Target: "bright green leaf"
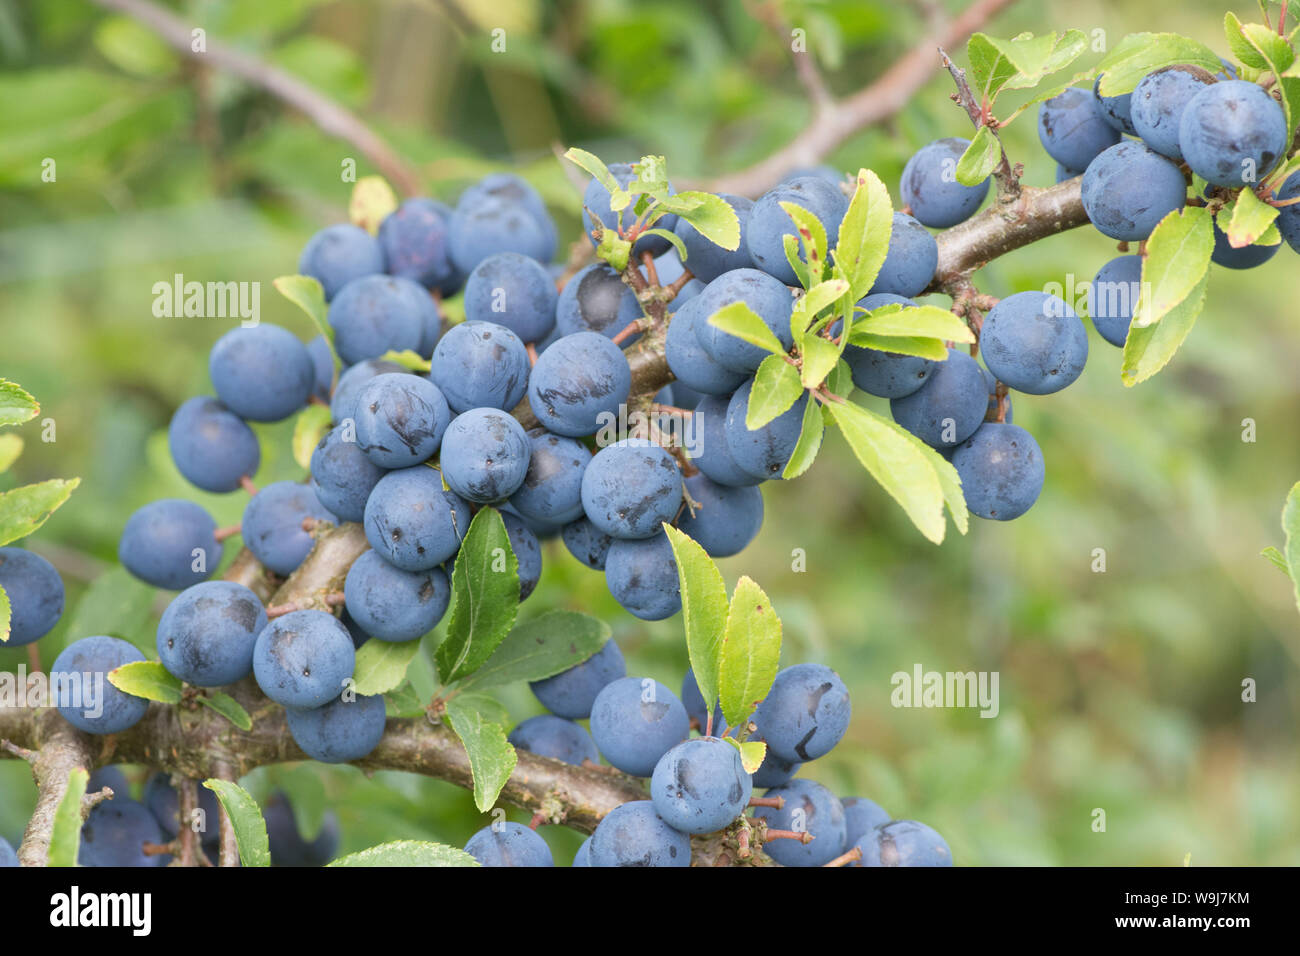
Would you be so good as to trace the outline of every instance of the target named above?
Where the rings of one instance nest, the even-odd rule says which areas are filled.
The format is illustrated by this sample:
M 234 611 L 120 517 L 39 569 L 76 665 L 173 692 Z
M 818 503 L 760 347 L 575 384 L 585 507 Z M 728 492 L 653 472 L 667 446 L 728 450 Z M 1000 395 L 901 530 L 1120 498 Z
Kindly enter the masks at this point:
M 203 785 L 215 793 L 231 822 L 238 846 L 242 867 L 269 867 L 271 862 L 268 837 L 264 818 L 256 801 L 241 786 L 229 781 L 214 778 L 204 781 Z
M 1203 306 L 1209 277 L 1208 269 L 1201 277 L 1199 282 L 1187 296 L 1153 326 L 1137 327 L 1135 321 L 1130 330 L 1124 347 L 1121 376 L 1124 385 L 1131 387 L 1155 375 L 1169 362 L 1191 329 Z
M 480 865 L 475 858 L 461 849 L 437 843 L 407 840 L 386 843 L 339 858 L 327 865 L 334 867 L 475 867 Z
M 799 374 L 799 380 L 805 388 L 814 389 L 821 385 L 840 360 L 841 347 L 827 339 L 815 334 L 805 336 L 803 343 L 802 367 Z
M 742 575 L 737 583 L 730 605 L 720 653 L 719 686 L 723 715 L 730 726 L 740 726 L 769 691 L 777 674 L 781 647 L 782 625 L 767 596 L 753 580 Z
M 1295 571 L 1300 568 L 1300 483 L 1296 483 L 1288 494 L 1282 514 L 1282 525 L 1285 536 L 1284 552 L 1287 564 L 1290 569 L 1298 608 L 1300 608 L 1300 576 Z
M 201 704 L 207 707 L 224 717 L 239 729 L 246 732 L 252 729 L 252 719 L 245 709 L 231 696 L 219 691 L 209 690 L 206 695 L 201 695 L 197 698 Z
M 471 766 L 475 805 L 484 814 L 492 808 L 517 764 L 515 748 L 508 742 L 505 730 L 500 724 L 485 721 L 482 715 L 460 696 L 447 701 L 446 719 L 464 746 Z
M 354 185 L 349 202 L 349 217 L 352 223 L 364 229 L 372 235 L 377 235 L 381 222 L 398 207 L 397 197 L 388 182 L 382 176 L 370 175 L 358 179 Z
M 114 687 L 130 695 L 168 704 L 178 703 L 181 699 L 183 688 L 181 680 L 170 673 L 159 661 L 139 661 L 123 665 L 107 673 L 108 680 Z
M 591 175 L 604 186 L 611 195 L 621 190 L 617 181 L 604 162 L 590 152 L 576 148 L 570 148 L 564 153 L 565 157 Z
M 810 400 L 806 403 L 799 439 L 782 475 L 787 480 L 801 476 L 811 466 L 819 451 L 824 431 L 824 419 L 821 406 L 816 400 Z
M 965 186 L 976 186 L 982 183 L 991 175 L 1001 159 L 1002 148 L 999 139 L 989 126 L 981 126 L 977 131 L 975 136 L 957 163 L 955 173 L 956 181 Z
M 746 414 L 746 427 L 751 430 L 761 428 L 792 407 L 803 392 L 799 371 L 782 356 L 770 355 L 760 364 L 752 385 Z
M 85 768 L 75 767 L 69 773 L 65 792 L 55 811 L 48 850 L 47 867 L 77 867 L 81 831 L 83 822 L 82 805 L 88 783 L 89 773 Z
M 419 649 L 420 641 L 390 642 L 373 639 L 364 643 L 356 652 L 356 661 L 354 671 L 354 690 L 360 696 L 372 696 L 386 693 L 398 687 L 405 680 L 408 669 Z
M 308 404 L 298 415 L 295 420 L 292 438 L 292 455 L 299 466 L 305 469 L 309 468 L 312 455 L 320 440 L 329 429 L 331 421 L 330 406 L 323 404 Z
M 7 471 L 20 455 L 24 446 L 23 438 L 13 433 L 2 433 L 0 437 L 0 473 Z
M 1291 573 L 1286 559 L 1280 551 L 1276 547 L 1270 546 L 1264 549 L 1260 552 L 1262 556 L 1269 560 L 1272 564 L 1289 577 Z M 1300 604 L 1300 598 L 1298 598 L 1298 604 Z
M 934 361 L 943 361 L 948 358 L 947 346 L 939 339 L 927 338 L 877 335 L 865 332 L 855 331 L 850 336 L 848 344 L 897 354 L 914 355 Z
M 412 350 L 397 351 L 391 350 L 380 356 L 380 360 L 394 362 L 413 372 L 426 373 L 431 370 L 431 360 L 424 358 Z
M 1280 210 L 1262 201 L 1252 190 L 1243 188 L 1239 192 L 1236 200 L 1232 207 L 1231 215 L 1226 232 L 1230 245 L 1234 248 L 1243 248 L 1256 242 L 1267 230 L 1279 214 Z
M 10 600 L 7 593 L 4 588 L 0 585 L 0 644 L 8 642 L 11 633 L 12 615 L 12 609 Z
M 903 509 L 925 537 L 934 543 L 942 543 L 946 530 L 944 511 L 945 498 L 942 485 L 931 462 L 902 428 L 853 403 L 830 403 L 826 408 L 839 426 L 855 455 L 872 476 Z
M 333 343 L 333 331 L 328 321 L 324 290 L 319 281 L 315 277 L 299 275 L 280 276 L 273 280 L 273 287 L 307 315 L 329 346 L 336 368 L 339 364 L 339 359 Z
M 12 489 L 0 495 L 0 546 L 25 538 L 37 530 L 63 504 L 80 483 L 80 478 L 68 479 L 53 479 Z
M 473 518 L 456 559 L 452 583 L 455 602 L 451 612 L 447 632 L 435 655 L 440 679 L 447 684 L 467 676 L 487 661 L 512 628 L 519 604 L 520 587 L 517 562 L 499 512 L 493 508 L 482 508 Z
M 1204 207 L 1187 207 L 1167 214 L 1155 228 L 1147 242 L 1141 277 L 1141 290 L 1131 325 L 1133 329 L 1145 328 L 1158 322 L 1192 293 L 1208 273 L 1214 243 L 1212 215 Z
M 756 773 L 761 766 L 766 756 L 767 746 L 764 741 L 748 740 L 742 743 L 736 741 L 731 736 L 726 739 L 736 744 L 741 754 L 742 765 L 745 771 L 751 774 Z
M 965 322 L 950 311 L 931 305 L 887 305 L 875 310 L 856 320 L 853 325 L 850 340 L 851 344 L 860 344 L 856 338 L 858 332 L 879 336 L 929 338 L 969 344 L 975 342 L 975 336 Z
M 849 283 L 854 295 L 859 298 L 866 295 L 876 278 L 887 254 L 892 230 L 893 210 L 888 191 L 877 175 L 869 169 L 859 169 L 855 189 L 841 224 L 834 256 L 836 263 Z
M 732 336 L 778 356 L 783 356 L 787 351 L 776 335 L 761 317 L 742 299 L 731 303 L 709 316 L 708 323 Z
M 39 413 L 40 407 L 34 398 L 20 386 L 13 382 L 0 378 L 0 426 L 16 425 L 28 421 Z
M 673 550 L 679 579 L 683 618 L 687 641 L 688 655 L 697 685 L 708 708 L 718 699 L 720 651 L 728 610 L 726 589 L 717 566 L 698 543 L 679 530 L 665 524 L 664 528 Z
M 553 610 L 515 626 L 483 665 L 460 683 L 461 688 L 484 688 L 500 686 L 521 681 L 536 681 L 552 676 L 583 662 L 601 649 L 612 634 L 609 625 L 594 617 L 577 611 Z
M 664 210 L 677 215 L 688 222 L 700 235 L 722 248 L 736 251 L 740 242 L 739 220 L 735 211 L 727 201 L 718 195 L 702 192 L 685 191 L 665 198 L 662 202 Z
M 805 288 L 809 287 L 813 281 L 809 271 L 809 267 L 800 254 L 800 241 L 794 234 L 785 234 L 782 238 L 785 255 L 796 277 L 798 285 Z
M 802 258 L 807 262 L 809 281 L 814 284 L 821 280 L 827 260 L 827 234 L 824 226 L 815 214 L 794 202 L 783 201 L 779 204 L 793 222 L 803 251 Z
M 1214 74 L 1223 68 L 1216 53 L 1200 42 L 1171 33 L 1137 33 L 1125 37 L 1103 59 L 1097 68 L 1101 75 L 1099 91 L 1102 95 L 1115 96 L 1131 92 L 1140 80 L 1149 73 L 1164 67 L 1180 64 L 1198 66 Z

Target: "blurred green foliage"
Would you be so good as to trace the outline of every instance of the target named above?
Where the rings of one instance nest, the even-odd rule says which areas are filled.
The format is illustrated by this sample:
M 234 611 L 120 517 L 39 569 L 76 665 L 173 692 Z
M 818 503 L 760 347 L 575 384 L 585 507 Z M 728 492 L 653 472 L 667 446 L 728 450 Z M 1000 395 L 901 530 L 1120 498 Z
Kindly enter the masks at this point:
M 1288 581 L 1257 555 L 1280 540 L 1278 510 L 1300 471 L 1300 337 L 1295 320 L 1300 271 L 1286 250 L 1254 273 L 1215 272 L 1205 313 L 1170 369 L 1135 390 L 1120 386 L 1119 353 L 1094 336 L 1087 375 L 1052 398 L 1015 397 L 1015 420 L 1036 434 L 1048 463 L 1048 483 L 1036 508 L 1013 524 L 980 523 L 938 549 L 925 543 L 834 437 L 808 477 L 766 488 L 767 522 L 757 542 L 722 566 L 729 581 L 746 572 L 765 588 L 785 622 L 785 664 L 815 658 L 838 669 L 855 695 L 850 737 L 806 774 L 938 828 L 962 864 L 1180 864 L 1300 864 L 1299 625 Z M 310 336 L 305 317 L 271 290 L 312 230 L 343 217 L 350 187 L 338 173 L 353 151 L 254 88 L 183 62 L 138 26 L 81 0 L 0 1 L 0 375 L 19 381 L 43 402 L 42 416 L 22 429 L 28 451 L 0 486 L 80 474 L 84 485 L 33 541 L 64 568 L 70 611 L 39 647 L 46 661 L 109 614 L 148 652 L 162 597 L 110 578 L 77 611 L 90 583 L 111 568 L 121 526 L 132 509 L 161 495 L 196 499 L 223 524 L 238 521 L 243 498 L 198 493 L 173 470 L 163 432 L 173 407 L 207 388 L 207 349 L 227 326 L 222 320 L 154 318 L 151 286 L 180 272 L 190 279 L 261 281 L 263 318 Z M 430 192 L 445 199 L 489 168 L 518 168 L 544 192 L 568 238 L 578 239 L 578 198 L 552 148 L 579 144 L 610 160 L 662 152 L 675 176 L 705 178 L 763 157 L 788 140 L 811 114 L 791 71 L 788 50 L 736 0 L 351 2 L 196 0 L 171 4 L 210 36 L 293 72 L 361 115 L 417 167 Z M 482 824 L 468 793 L 435 780 L 315 766 L 258 771 L 248 783 L 260 798 L 282 783 L 305 795 L 318 786 L 341 820 L 345 852 L 395 838 L 462 842 Z M 922 9 L 877 0 L 785 3 L 786 20 L 803 26 L 837 93 L 868 83 L 923 34 Z M 647 626 L 620 611 L 595 575 L 550 542 L 543 582 L 522 613 L 567 605 L 604 616 L 637 672 L 677 687 L 686 661 L 679 619 Z M 1222 49 L 1221 6 L 1197 0 L 1159 11 L 1128 3 L 1022 3 L 988 28 L 1002 35 L 1076 27 L 1115 42 L 1128 31 L 1175 29 Z M 931 138 L 970 132 L 936 63 L 934 79 L 888 124 L 856 134 L 828 160 L 844 171 L 867 165 L 894 184 L 909 153 Z M 1098 233 L 1079 229 L 994 263 L 979 281 L 994 296 L 1091 276 L 1115 251 Z M 935 671 L 998 670 L 1002 712 L 894 709 L 889 676 L 918 664 Z M 25 766 L 0 762 L 0 835 L 19 837 L 34 795 Z M 1008 150 L 1032 184 L 1050 184 L 1055 166 L 1038 148 L 1032 112 L 1004 131 Z M 267 448 L 258 482 L 298 476 L 286 424 L 258 427 Z M 502 694 L 517 720 L 539 709 L 525 687 Z M 576 834 L 545 827 L 563 859 L 578 846 Z M 486 30 L 505 28 L 506 52 L 492 53 Z M 1258 681 L 1258 703 L 1241 703 L 1243 678 Z M 430 691 L 433 671 L 420 657 L 416 685 Z M 0 650 L 0 668 L 16 667 L 24 654 Z M 55 420 L 57 441 L 39 440 L 45 417 Z M 1106 833 L 1093 832 L 1094 807 L 1106 811 Z M 1256 423 L 1258 441 L 1242 442 L 1243 420 Z M 795 548 L 807 555 L 807 571 L 792 572 Z M 57 181 L 41 181 L 44 161 L 54 160 Z M 1093 572 L 1096 548 L 1105 549 L 1106 572 Z

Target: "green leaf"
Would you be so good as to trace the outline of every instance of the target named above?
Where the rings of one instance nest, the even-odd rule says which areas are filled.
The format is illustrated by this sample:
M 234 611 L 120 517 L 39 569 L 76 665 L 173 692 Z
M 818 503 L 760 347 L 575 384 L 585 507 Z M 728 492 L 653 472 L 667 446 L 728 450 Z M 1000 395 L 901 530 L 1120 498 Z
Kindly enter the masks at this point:
M 1121 377 L 1124 385 L 1130 387 L 1152 377 L 1168 363 L 1190 331 L 1203 306 L 1209 277 L 1208 269 L 1190 294 L 1154 325 L 1138 328 L 1135 320 L 1124 345 Z
M 723 715 L 731 727 L 740 726 L 769 691 L 777 673 L 781 647 L 782 625 L 767 596 L 751 578 L 742 575 L 737 583 L 730 605 L 720 653 L 719 686 Z
M 915 447 L 929 462 L 939 480 L 947 510 L 960 534 L 964 535 L 968 532 L 969 516 L 959 474 L 949 460 L 915 436 L 905 432 Z
M 803 343 L 804 349 L 799 377 L 801 384 L 808 389 L 815 389 L 821 385 L 840 360 L 841 346 L 819 335 L 811 334 L 804 337 Z
M 735 211 L 727 201 L 718 195 L 702 192 L 687 191 L 663 198 L 661 203 L 665 212 L 674 213 L 692 225 L 700 235 L 722 248 L 735 251 L 739 246 L 740 240 L 739 220 Z
M 650 236 L 656 236 L 666 239 L 675 249 L 683 262 L 687 259 L 687 251 L 683 240 L 672 231 L 661 228 L 651 228 L 643 230 L 639 233 L 639 237 Z
M 850 286 L 847 280 L 842 278 L 835 278 L 817 284 L 795 300 L 793 304 L 791 318 L 791 331 L 796 345 L 800 344 L 805 332 L 812 324 L 817 315 L 849 294 Z
M 356 660 L 354 672 L 354 691 L 360 696 L 372 696 L 384 694 L 398 687 L 406 678 L 407 671 L 419 648 L 420 640 L 392 643 L 372 638 L 356 650 Z
M 522 681 L 536 681 L 552 676 L 583 662 L 599 651 L 610 637 L 611 629 L 605 622 L 581 612 L 565 610 L 553 610 L 515 626 L 483 665 L 461 682 L 461 688 L 489 688 Z
M 0 473 L 7 471 L 20 455 L 24 446 L 23 439 L 18 435 L 11 433 L 0 434 Z
M 1287 142 L 1293 142 L 1300 123 L 1300 77 L 1294 76 L 1282 76 L 1279 81 L 1279 85 L 1282 95 L 1282 103 L 1287 119 L 1288 127 L 1288 135 Z
M 245 709 L 231 696 L 222 692 L 214 690 L 209 690 L 206 695 L 201 695 L 197 697 L 200 703 L 224 717 L 239 729 L 246 732 L 252 729 L 252 719 Z
M 1221 71 L 1222 65 L 1216 53 L 1198 41 L 1170 33 L 1138 33 L 1127 36 L 1106 55 L 1096 69 L 1101 73 L 1099 91 L 1102 95 L 1115 96 L 1131 92 L 1144 75 L 1164 67 L 1181 64 L 1198 66 L 1213 74 Z
M 947 348 L 942 340 L 930 338 L 884 336 L 855 331 L 849 338 L 849 344 L 897 354 L 914 355 L 934 361 L 945 361 L 948 356 Z
M 597 256 L 609 264 L 616 272 L 622 272 L 627 266 L 633 243 L 619 237 L 614 229 L 603 229 L 597 248 Z
M 400 351 L 390 350 L 380 356 L 380 360 L 394 362 L 413 372 L 426 373 L 431 370 L 431 360 L 425 359 L 413 350 L 404 350 Z
M 564 154 L 566 158 L 587 172 L 600 182 L 611 195 L 621 192 L 622 188 L 607 167 L 605 163 L 592 153 L 571 146 Z
M 426 709 L 426 704 L 409 680 L 404 682 L 397 688 L 385 694 L 386 713 L 388 717 L 415 717 L 424 714 Z
M 768 325 L 745 301 L 739 300 L 729 304 L 711 315 L 708 319 L 709 324 L 732 336 L 778 356 L 785 356 L 786 349 Z
M 788 480 L 801 476 L 811 466 L 819 451 L 824 431 L 824 419 L 820 404 L 814 400 L 809 400 L 806 404 L 799 438 L 794 451 L 781 477 Z
M 935 468 L 902 428 L 851 402 L 829 404 L 826 408 L 839 426 L 855 455 L 872 476 L 895 500 L 925 537 L 936 544 L 942 542 L 946 532 L 944 512 L 945 495 Z
M 634 175 L 627 188 L 629 192 L 645 194 L 660 200 L 667 198 L 670 188 L 667 176 L 665 156 L 645 155 L 639 162 L 632 164 Z
M 808 266 L 799 253 L 800 245 L 799 239 L 794 234 L 786 234 L 782 236 L 783 247 L 787 260 L 795 274 L 798 285 L 805 288 L 809 287 L 813 283 Z
M 1143 328 L 1157 323 L 1196 289 L 1208 272 L 1214 243 L 1212 215 L 1204 207 L 1186 207 L 1166 215 L 1155 228 L 1148 241 L 1142 266 L 1141 291 L 1132 322 L 1132 329 Z
M 967 43 L 967 55 L 973 80 L 972 89 L 977 98 L 983 102 L 993 103 L 1001 89 L 1018 74 L 1018 70 L 1004 54 L 991 37 L 981 32 L 973 33 Z
M 323 404 L 308 404 L 298 415 L 295 420 L 292 438 L 292 454 L 298 465 L 305 469 L 309 468 L 312 454 L 322 437 L 329 429 L 331 421 L 330 406 Z
M 742 743 L 729 736 L 725 738 L 736 746 L 740 752 L 743 767 L 746 772 L 752 774 L 757 772 L 766 756 L 767 746 L 765 742 L 748 740 Z
M 494 723 L 505 727 L 511 724 L 509 711 L 500 701 L 486 693 L 472 692 L 457 692 L 452 699 L 459 702 L 458 706 L 464 710 L 472 710 L 480 716 L 485 723 Z
M 874 282 L 886 257 L 892 230 L 893 210 L 888 191 L 877 175 L 870 170 L 860 169 L 857 176 L 855 188 L 839 230 L 837 244 L 834 254 L 835 262 L 849 283 L 855 297 L 860 298 L 866 295 Z
M 955 171 L 956 181 L 966 186 L 976 186 L 985 181 L 993 172 L 1000 160 L 1002 150 L 1001 143 L 990 127 L 981 126 L 958 162 Z
M 1246 37 L 1243 31 L 1241 21 L 1234 13 L 1228 12 L 1225 16 L 1224 26 L 1225 36 L 1232 56 L 1241 63 L 1254 69 L 1263 69 L 1267 67 L 1267 62 L 1260 52 Z
M 1288 128 L 1287 144 L 1292 142 L 1300 115 L 1300 78 L 1282 76 L 1295 63 L 1295 52 L 1288 40 L 1262 24 L 1251 23 L 1243 25 L 1230 13 L 1225 17 L 1225 28 L 1232 51 L 1243 64 L 1256 70 L 1272 72 L 1279 81 L 1282 97 L 1282 105 Z
M 214 792 L 231 821 L 239 851 L 242 867 L 270 867 L 269 843 L 265 822 L 257 802 L 240 786 L 230 781 L 213 778 L 202 783 L 206 788 Z
M 363 228 L 372 235 L 377 235 L 381 221 L 398 208 L 398 200 L 392 188 L 382 176 L 370 175 L 358 179 L 354 185 L 349 202 L 349 217 L 352 223 Z
M 180 679 L 171 674 L 159 661 L 139 661 L 123 665 L 107 673 L 108 681 L 118 689 L 130 695 L 167 704 L 176 704 L 181 700 L 183 685 Z
M 1244 64 L 1253 68 L 1270 70 L 1279 77 L 1295 63 L 1295 52 L 1286 38 L 1261 23 L 1241 24 L 1231 12 L 1225 16 L 1225 30 L 1231 51 Z
M 0 644 L 8 642 L 11 633 L 12 609 L 8 595 L 3 586 L 0 586 Z
M 1251 190 L 1243 188 L 1239 192 L 1236 200 L 1233 205 L 1227 229 L 1223 230 L 1227 235 L 1232 248 L 1241 248 L 1251 245 L 1261 238 L 1279 214 L 1279 209 L 1264 202 Z
M 437 843 L 410 840 L 386 843 L 342 857 L 330 863 L 329 867 L 476 867 L 480 865 L 475 858 L 461 849 Z
M 94 34 L 94 46 L 101 55 L 119 69 L 141 77 L 154 78 L 173 71 L 177 62 L 176 55 L 159 37 L 142 24 L 123 16 L 109 16 L 99 22 Z
M 753 381 L 745 421 L 746 427 L 750 430 L 761 428 L 792 407 L 803 392 L 799 371 L 782 356 L 770 355 L 761 363 Z
M 1288 494 L 1282 514 L 1282 525 L 1285 536 L 1284 553 L 1292 578 L 1298 608 L 1300 608 L 1300 576 L 1295 571 L 1300 568 L 1300 483 L 1296 483 Z
M 475 804 L 480 812 L 487 812 L 492 808 L 517 764 L 515 748 L 508 742 L 505 730 L 500 724 L 485 721 L 483 717 L 473 706 L 473 702 L 466 702 L 458 695 L 447 702 L 446 719 L 464 746 L 471 766 Z
M 808 276 L 811 283 L 815 284 L 821 280 L 827 260 L 827 235 L 824 226 L 815 214 L 794 202 L 783 201 L 779 204 L 793 222 L 803 249 L 803 257 L 808 265 Z
M 520 589 L 517 562 L 499 512 L 492 508 L 482 508 L 473 518 L 456 559 L 452 581 L 455 598 L 446 635 L 435 655 L 440 679 L 446 684 L 470 675 L 488 660 L 513 626 L 518 609 Z
M 40 407 L 34 398 L 20 386 L 13 382 L 0 378 L 0 426 L 16 425 L 28 421 L 39 413 Z
M 102 574 L 93 581 L 78 601 L 67 630 L 70 635 L 100 634 L 118 637 L 130 641 L 140 641 L 152 646 L 154 639 L 152 634 L 143 640 L 155 593 L 154 589 L 118 566 Z
M 328 321 L 327 310 L 323 288 L 318 280 L 313 277 L 300 275 L 280 276 L 273 280 L 273 285 L 281 294 L 298 307 L 309 317 L 319 333 L 324 337 L 329 346 L 336 368 L 340 363 L 333 341 L 333 331 Z
M 85 768 L 75 767 L 69 772 L 66 789 L 55 811 L 48 850 L 47 867 L 74 867 L 78 865 L 78 856 L 83 819 L 82 804 L 87 788 L 89 773 Z
M 1276 547 L 1270 546 L 1262 550 L 1260 554 L 1267 559 L 1276 567 L 1281 571 L 1291 577 L 1290 569 L 1285 557 Z M 1298 604 L 1300 604 L 1300 598 L 1298 598 Z
M 25 538 L 37 530 L 64 503 L 79 484 L 80 478 L 69 479 L 53 479 L 12 489 L 0 495 L 0 546 Z
M 698 686 L 707 708 L 711 709 L 719 694 L 719 671 L 721 644 L 728 613 L 728 603 L 725 585 L 717 567 L 700 545 L 678 529 L 665 525 L 664 529 L 672 547 L 678 573 L 689 660 Z
M 856 337 L 859 332 L 878 336 L 928 338 L 969 344 L 975 342 L 975 336 L 965 322 L 948 310 L 930 305 L 887 305 L 868 313 L 854 322 L 850 339 L 850 344 L 861 344 Z

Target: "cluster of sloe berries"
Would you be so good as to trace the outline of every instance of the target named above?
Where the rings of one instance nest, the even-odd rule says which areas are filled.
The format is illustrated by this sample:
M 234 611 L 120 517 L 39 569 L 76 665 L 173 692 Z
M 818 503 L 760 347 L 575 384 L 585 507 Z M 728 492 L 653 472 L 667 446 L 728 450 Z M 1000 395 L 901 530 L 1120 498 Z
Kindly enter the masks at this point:
M 849 693 L 837 673 L 819 664 L 800 664 L 782 670 L 745 730 L 747 739 L 767 742 L 767 758 L 753 775 L 745 771 L 738 747 L 725 738 L 742 736 L 728 728 L 718 708 L 711 719 L 691 671 L 684 676 L 680 697 L 656 680 L 627 676 L 623 655 L 612 640 L 592 657 L 564 672 L 531 685 L 535 697 L 550 713 L 526 719 L 508 737 L 518 749 L 574 765 L 596 765 L 602 757 L 613 768 L 649 780 L 650 799 L 629 801 L 608 813 L 576 853 L 573 866 L 690 866 L 692 858 L 691 837 L 725 830 L 752 807 L 766 834 L 762 849 L 774 861 L 785 866 L 819 866 L 835 861 L 857 866 L 951 866 L 951 853 L 939 833 L 915 821 L 894 821 L 874 803 L 863 798 L 838 799 L 822 784 L 795 776 L 802 764 L 827 754 L 844 736 L 850 720 Z M 484 866 L 553 866 L 548 844 L 531 827 L 501 820 L 475 833 L 464 848 Z M 752 799 L 756 788 L 767 791 L 763 798 Z

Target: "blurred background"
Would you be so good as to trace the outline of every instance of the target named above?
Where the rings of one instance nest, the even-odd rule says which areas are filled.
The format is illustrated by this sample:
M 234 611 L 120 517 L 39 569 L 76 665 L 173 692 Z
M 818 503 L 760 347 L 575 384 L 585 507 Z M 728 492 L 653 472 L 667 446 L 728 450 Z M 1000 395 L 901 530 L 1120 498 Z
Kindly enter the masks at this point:
M 1300 864 L 1300 621 L 1288 581 L 1258 554 L 1280 540 L 1280 504 L 1300 473 L 1300 269 L 1288 250 L 1247 274 L 1215 269 L 1205 312 L 1169 370 L 1132 390 L 1120 385 L 1120 353 L 1090 331 L 1092 353 L 1083 379 L 1055 397 L 1015 397 L 1015 419 L 1040 441 L 1048 479 L 1038 506 L 1013 524 L 981 522 L 937 548 L 925 542 L 834 436 L 807 477 L 766 487 L 767 522 L 753 546 L 722 564 L 729 583 L 745 572 L 766 588 L 785 623 L 784 664 L 820 660 L 839 670 L 853 693 L 854 719 L 845 743 L 803 773 L 940 830 L 959 864 L 1102 865 Z M 68 586 L 68 612 L 39 648 L 47 664 L 71 638 L 118 630 L 150 653 L 161 596 L 115 570 L 117 537 L 130 511 L 155 497 L 190 497 L 225 524 L 237 522 L 245 499 L 197 492 L 172 467 L 163 434 L 173 408 L 191 394 L 208 392 L 207 352 L 228 321 L 154 317 L 152 285 L 169 279 L 261 281 L 263 318 L 310 338 L 309 321 L 271 289 L 316 228 L 344 219 L 351 186 L 339 177 L 348 157 L 367 175 L 375 165 L 261 89 L 174 53 L 146 29 L 87 0 L 0 0 L 0 370 L 39 398 L 43 414 L 20 430 L 28 449 L 0 486 L 79 475 L 83 486 L 28 545 L 56 561 Z M 611 161 L 662 153 L 675 179 L 704 181 L 762 159 L 790 141 L 812 115 L 792 68 L 788 39 L 761 20 L 767 5 L 736 0 L 386 0 L 197 0 L 167 4 L 208 37 L 297 76 L 359 116 L 416 170 L 421 190 L 447 200 L 488 170 L 515 169 L 539 188 L 568 241 L 580 239 L 579 198 L 554 150 L 577 144 Z M 462 843 L 485 822 L 463 790 L 414 776 L 307 765 L 258 772 L 244 782 L 263 799 L 277 786 L 339 817 L 344 852 L 399 838 Z M 783 21 L 802 28 L 834 94 L 857 91 L 961 7 L 957 2 L 782 2 Z M 1079 27 L 1109 47 L 1133 30 L 1177 30 L 1225 52 L 1221 5 L 1197 0 L 1159 9 L 1132 3 L 1051 0 L 1013 4 L 984 28 L 1003 37 Z M 593 573 L 549 541 L 543 583 L 521 613 L 568 605 L 604 616 L 637 673 L 678 687 L 686 662 L 680 617 L 649 626 L 622 612 Z M 872 167 L 893 189 L 906 158 L 927 140 L 971 131 L 936 60 L 933 77 L 894 118 L 845 140 L 825 161 L 843 171 Z M 1091 276 L 1115 253 L 1113 243 L 1085 228 L 996 261 L 977 280 L 993 296 Z M 891 707 L 891 674 L 924 670 L 1000 672 L 1001 714 Z M 0 760 L 0 834 L 17 844 L 36 793 L 25 765 Z M 1033 185 L 1051 184 L 1055 165 L 1039 148 L 1031 111 L 1004 132 L 1008 151 Z M 265 447 L 259 483 L 302 476 L 289 453 L 290 423 L 258 427 Z M 502 695 L 516 721 L 541 710 L 523 686 Z M 545 827 L 560 860 L 572 855 L 578 835 Z M 22 650 L 0 651 L 0 670 L 26 660 Z M 1242 703 L 1243 679 L 1257 681 L 1258 702 Z M 54 419 L 56 441 L 41 442 L 42 418 Z M 807 552 L 806 572 L 791 571 L 795 548 Z M 1243 419 L 1254 420 L 1258 440 L 1243 442 Z M 1094 808 L 1105 810 L 1106 832 L 1093 832 Z M 420 658 L 416 684 L 428 687 L 429 665 Z M 55 160 L 56 181 L 41 180 L 45 160 Z M 1105 573 L 1093 572 L 1096 548 L 1105 549 Z

